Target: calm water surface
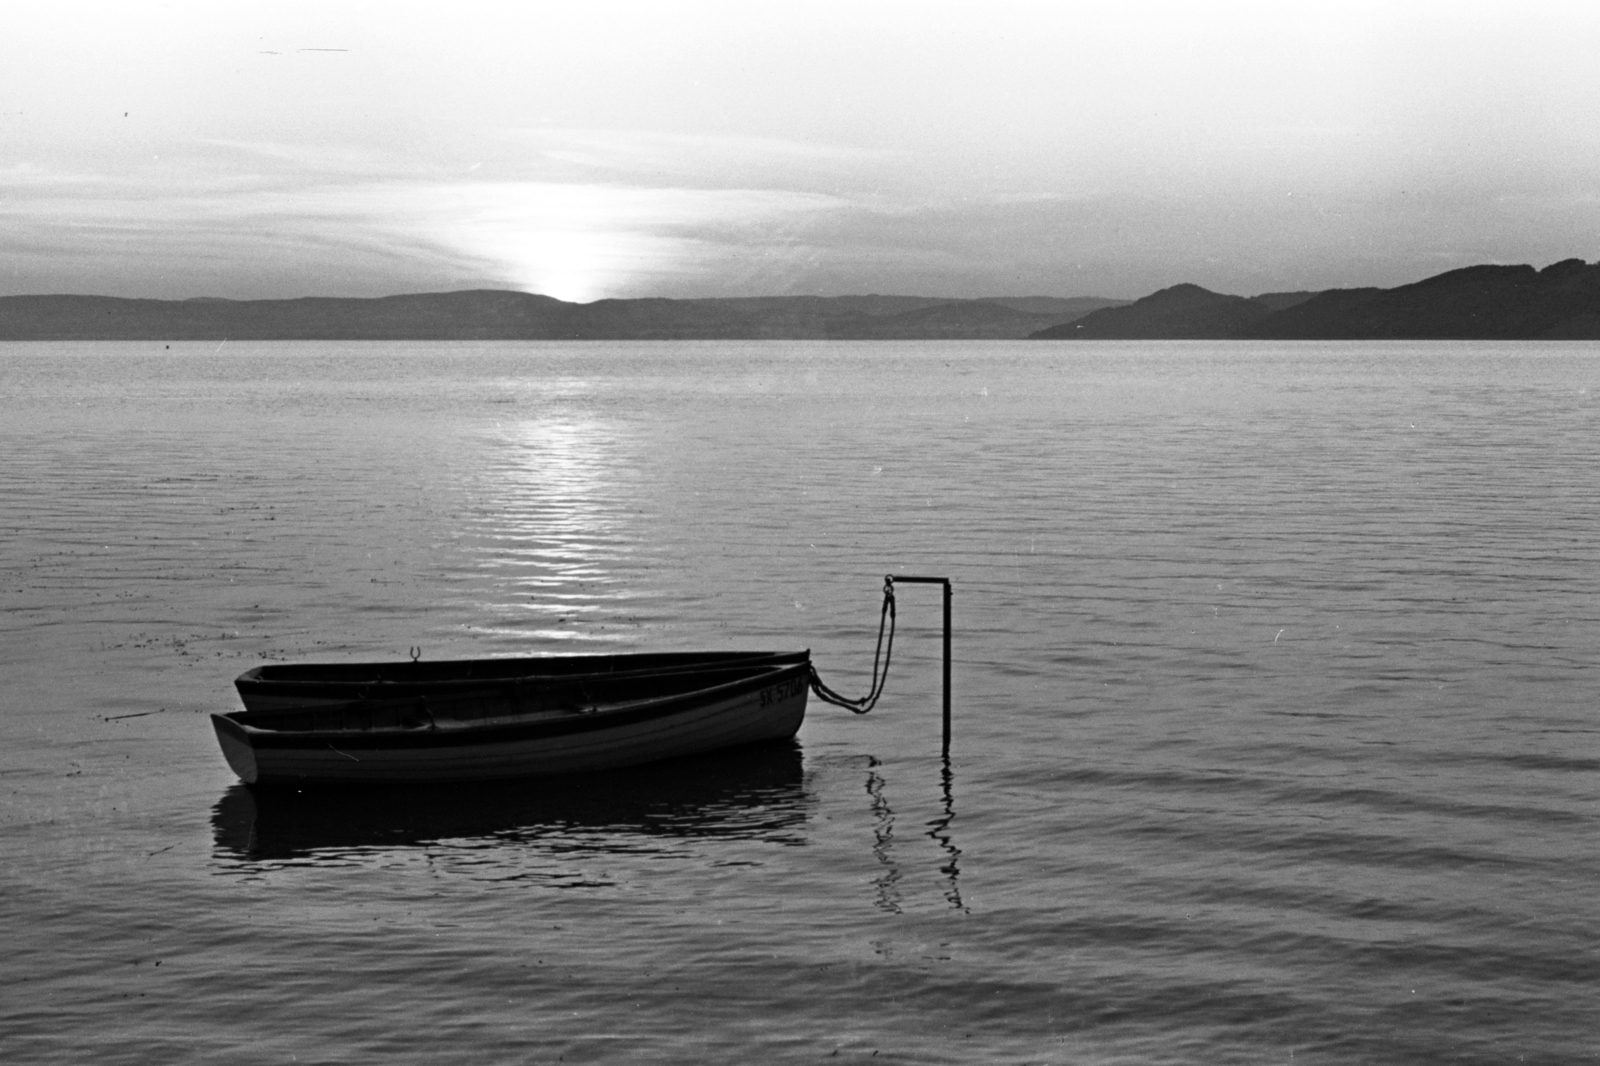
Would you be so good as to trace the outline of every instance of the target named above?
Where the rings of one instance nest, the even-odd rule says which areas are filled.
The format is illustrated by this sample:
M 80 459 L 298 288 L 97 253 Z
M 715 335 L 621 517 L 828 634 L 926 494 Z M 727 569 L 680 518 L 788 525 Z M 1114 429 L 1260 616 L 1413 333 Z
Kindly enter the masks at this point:
M 1588 345 L 950 344 L 73 344 L 0 346 L 0 1054 L 9 1062 L 338 1062 L 1475 1063 L 1600 1061 L 1600 651 L 1600 346 Z M 815 704 L 795 746 L 566 781 L 356 797 L 252 796 L 226 770 L 205 714 L 235 706 L 230 679 L 261 661 L 649 649 L 809 647 L 831 685 L 863 691 L 884 572 L 949 574 L 956 587 L 955 750 L 948 772 L 938 757 L 938 592 L 902 588 L 900 641 L 886 699 L 864 719 Z

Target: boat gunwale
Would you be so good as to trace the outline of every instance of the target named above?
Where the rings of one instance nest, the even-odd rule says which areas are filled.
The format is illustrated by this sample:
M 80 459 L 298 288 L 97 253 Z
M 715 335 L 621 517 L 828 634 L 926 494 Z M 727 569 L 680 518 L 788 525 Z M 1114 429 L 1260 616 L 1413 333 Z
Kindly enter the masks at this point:
M 395 680 L 376 676 L 365 679 L 282 679 L 261 677 L 262 671 L 299 668 L 407 668 L 414 664 L 405 661 L 341 664 L 266 664 L 252 668 L 235 678 L 235 686 L 243 700 L 255 697 L 309 698 L 321 694 L 339 697 L 338 702 L 352 702 L 352 690 L 356 700 L 404 698 L 408 695 L 441 692 L 463 694 L 473 690 L 490 691 L 504 687 L 547 681 L 620 680 L 638 677 L 675 675 L 703 670 L 810 662 L 808 649 L 799 651 L 636 653 L 561 655 L 434 661 L 428 666 L 467 668 L 467 675 L 423 680 Z M 544 673 L 536 670 L 478 677 L 471 676 L 470 669 L 507 663 L 556 663 L 589 665 L 586 661 L 629 659 L 679 659 L 667 665 L 602 670 Z

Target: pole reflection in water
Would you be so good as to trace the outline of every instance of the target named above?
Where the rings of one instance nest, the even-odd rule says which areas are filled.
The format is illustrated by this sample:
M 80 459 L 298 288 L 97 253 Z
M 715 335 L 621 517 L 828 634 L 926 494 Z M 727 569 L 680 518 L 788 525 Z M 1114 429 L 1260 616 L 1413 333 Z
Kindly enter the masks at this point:
M 886 795 L 886 781 L 878 769 L 884 764 L 876 757 L 868 756 L 865 789 L 870 798 L 874 835 L 873 854 L 884 870 L 874 881 L 875 894 L 874 906 L 893 914 L 904 913 L 903 882 L 904 872 L 896 858 L 894 837 L 895 815 Z M 941 759 L 941 814 L 927 823 L 928 829 L 926 834 L 943 852 L 946 860 L 937 868 L 944 879 L 943 896 L 951 907 L 965 913 L 969 910 L 962 899 L 959 883 L 961 849 L 955 843 L 951 828 L 956 816 L 953 794 L 953 773 L 949 759 L 947 755 Z
M 953 794 L 953 774 L 947 750 L 941 760 L 941 779 L 942 815 L 926 824 L 930 827 L 927 835 L 937 843 L 949 859 L 940 869 L 947 879 L 945 897 L 953 907 L 963 912 L 968 910 L 961 897 L 958 883 L 960 850 L 954 843 L 949 828 L 955 817 Z
M 423 847 L 445 841 L 478 848 L 477 861 L 493 864 L 497 848 L 508 867 L 519 865 L 518 855 L 531 848 L 553 852 L 637 852 L 653 839 L 724 838 L 792 846 L 805 844 L 803 830 L 814 802 L 807 791 L 798 744 L 787 741 L 621 770 L 568 777 L 466 785 L 293 790 L 231 786 L 214 807 L 212 819 L 216 858 L 232 863 L 347 862 L 355 855 Z
M 892 855 L 894 815 L 883 793 L 885 781 L 876 768 L 882 764 L 876 757 L 868 756 L 868 772 L 865 789 L 871 798 L 871 807 L 874 818 L 874 837 L 873 854 L 885 869 L 874 882 L 876 890 L 875 905 L 880 909 L 897 914 L 902 912 L 901 899 L 897 884 L 902 874 Z

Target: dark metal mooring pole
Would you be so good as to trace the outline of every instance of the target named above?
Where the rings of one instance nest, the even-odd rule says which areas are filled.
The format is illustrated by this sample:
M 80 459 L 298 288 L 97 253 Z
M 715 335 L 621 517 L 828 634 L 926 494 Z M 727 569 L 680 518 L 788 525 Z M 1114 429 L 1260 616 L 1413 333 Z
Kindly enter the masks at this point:
M 949 578 L 937 577 L 888 575 L 887 580 L 892 583 L 917 583 L 942 585 L 943 589 L 943 729 L 942 750 L 943 756 L 948 762 L 951 740 L 951 642 L 952 620 L 952 586 Z
M 946 579 L 943 583 L 943 691 L 943 726 L 942 755 L 947 761 L 949 756 L 951 733 L 951 671 L 952 587 L 950 582 Z

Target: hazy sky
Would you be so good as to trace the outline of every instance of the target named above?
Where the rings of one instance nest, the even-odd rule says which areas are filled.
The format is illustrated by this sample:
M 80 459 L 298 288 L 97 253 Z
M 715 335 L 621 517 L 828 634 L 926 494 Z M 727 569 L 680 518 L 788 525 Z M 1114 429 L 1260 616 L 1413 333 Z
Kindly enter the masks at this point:
M 964 296 L 1033 294 L 1135 296 L 1184 280 L 1233 293 L 1406 282 L 1461 265 L 1600 257 L 1600 3 L 1550 3 L 908 3 L 337 3 L 13 4 L 0 40 L 0 294 L 74 292 L 153 297 L 367 295 L 477 287 L 515 288 L 584 301 L 608 296 L 893 293 Z

